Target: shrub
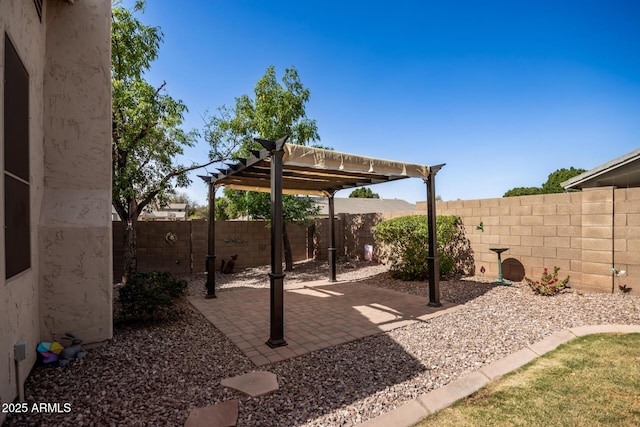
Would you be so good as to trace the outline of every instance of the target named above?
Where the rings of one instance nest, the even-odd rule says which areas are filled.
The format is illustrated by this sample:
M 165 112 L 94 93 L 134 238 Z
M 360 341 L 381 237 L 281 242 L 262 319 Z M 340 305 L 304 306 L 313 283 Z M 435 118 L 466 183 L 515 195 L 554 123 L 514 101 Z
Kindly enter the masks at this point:
M 187 293 L 187 282 L 166 272 L 151 272 L 147 273 L 137 273 L 129 277 L 126 284 L 119 290 L 120 320 L 129 321 L 148 321 L 161 320 L 176 314 L 176 302 Z
M 549 274 L 548 269 L 544 267 L 544 271 L 539 281 L 535 281 L 525 277 L 526 282 L 534 292 L 535 294 L 547 296 L 551 296 L 556 294 L 566 288 L 569 288 L 568 283 L 571 276 L 567 276 L 564 280 L 560 281 L 557 276 L 560 268 L 555 265 L 553 274 Z
M 427 217 L 423 215 L 414 215 L 395 218 L 379 223 L 374 229 L 374 237 L 379 248 L 381 257 L 387 259 L 390 264 L 390 273 L 392 277 L 404 280 L 425 280 L 428 276 L 428 232 Z M 460 218 L 456 216 L 437 216 L 436 221 L 437 250 L 439 259 L 440 275 L 443 278 L 449 277 L 455 273 L 457 261 L 455 255 L 454 247 L 461 231 L 461 225 Z

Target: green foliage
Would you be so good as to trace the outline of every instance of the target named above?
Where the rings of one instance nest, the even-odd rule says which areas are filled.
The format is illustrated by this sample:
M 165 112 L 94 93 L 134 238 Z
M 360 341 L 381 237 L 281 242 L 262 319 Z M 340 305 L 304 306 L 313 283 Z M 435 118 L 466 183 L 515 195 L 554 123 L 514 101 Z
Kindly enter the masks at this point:
M 311 93 L 301 82 L 296 67 L 287 68 L 281 83 L 277 82 L 275 67 L 270 65 L 263 76 L 255 85 L 253 98 L 245 94 L 236 99 L 235 106 L 231 109 L 224 106 L 220 107 L 216 116 L 209 117 L 207 126 L 209 138 L 212 142 L 227 145 L 238 144 L 240 148 L 234 154 L 235 159 L 249 157 L 251 150 L 258 150 L 263 148 L 253 139 L 257 137 L 269 140 L 276 140 L 289 134 L 289 143 L 304 145 L 320 140 L 316 121 L 307 118 L 305 109 Z M 225 190 L 225 196 L 229 201 L 227 212 L 232 219 L 246 215 L 255 219 L 269 219 L 271 209 L 269 193 L 261 193 Z M 319 211 L 309 198 L 283 195 L 283 216 L 285 221 L 305 226 L 311 215 L 315 215 Z M 292 269 L 292 257 L 286 229 L 283 227 L 286 269 Z
M 317 129 L 316 121 L 307 118 L 305 108 L 311 93 L 300 81 L 296 67 L 287 68 L 281 84 L 276 80 L 275 66 L 270 66 L 256 84 L 253 99 L 246 94 L 236 99 L 236 103 L 233 109 L 221 106 L 218 116 L 210 117 L 208 127 L 212 141 L 241 144 L 233 156 L 237 158 L 248 157 L 251 151 L 263 148 L 252 139 L 258 137 L 265 139 L 276 140 L 286 135 L 290 135 L 289 142 L 294 144 L 305 145 L 320 139 Z M 269 219 L 271 208 L 269 193 L 261 193 L 229 190 L 225 189 L 225 197 L 229 200 L 228 213 L 231 218 L 246 216 L 256 219 Z M 283 214 L 285 221 L 303 225 L 308 221 L 309 216 L 317 214 L 318 210 L 309 198 L 300 198 L 286 194 L 283 198 Z
M 159 47 L 163 36 L 159 28 L 146 26 L 134 17 L 133 13 L 142 9 L 145 2 L 138 2 L 133 11 L 116 6 L 112 12 L 112 65 L 112 100 L 113 184 L 112 189 L 114 206 L 124 221 L 140 214 L 149 202 L 161 206 L 168 202 L 170 184 L 175 181 L 178 186 L 185 186 L 188 182 L 185 174 L 177 173 L 183 167 L 173 164 L 173 157 L 183 153 L 183 146 L 193 146 L 194 135 L 181 130 L 184 114 L 187 110 L 185 105 L 164 92 L 164 84 L 157 89 L 144 80 L 143 74 L 157 57 Z
M 204 220 L 208 219 L 208 212 L 209 210 L 207 205 L 202 205 L 204 206 L 197 206 L 194 210 L 193 214 L 189 216 L 189 220 Z M 217 205 L 216 208 L 217 210 Z
M 215 199 L 214 219 L 217 221 L 224 221 L 230 219 L 229 211 L 230 205 L 229 200 L 225 197 L 221 197 Z
M 572 167 L 569 169 L 563 168 L 555 171 L 549 175 L 547 180 L 542 186 L 542 193 L 545 194 L 560 193 L 564 192 L 564 188 L 561 185 L 561 183 L 570 179 L 585 172 L 585 169 L 577 169 Z
M 425 280 L 428 276 L 428 230 L 427 217 L 423 215 L 414 215 L 395 218 L 379 223 L 374 229 L 374 237 L 381 252 L 381 257 L 389 260 L 390 266 L 390 273 L 393 277 L 405 280 Z M 440 274 L 443 279 L 455 273 L 457 262 L 456 258 L 455 243 L 459 233 L 460 218 L 455 216 L 437 216 L 436 222 L 437 249 L 439 260 Z
M 561 185 L 561 183 L 570 179 L 586 171 L 585 170 L 572 167 L 569 169 L 563 168 L 555 171 L 549 175 L 547 181 L 540 187 L 517 187 L 507 191 L 503 197 L 509 197 L 529 195 L 563 193 L 564 189 Z
M 119 290 L 120 313 L 119 318 L 125 321 L 153 321 L 165 319 L 177 313 L 175 303 L 187 293 L 187 282 L 177 278 L 166 272 L 151 272 L 147 273 L 137 273 L 129 276 L 127 283 Z
M 225 197 L 229 200 L 228 207 L 229 214 L 231 218 L 237 218 L 243 216 L 247 216 L 252 219 L 257 220 L 269 220 L 271 211 L 270 193 L 241 191 L 224 189 Z M 283 217 L 284 221 L 302 226 L 309 225 L 312 217 L 318 214 L 320 209 L 313 201 L 310 197 L 302 196 L 283 195 Z
M 507 191 L 502 197 L 514 197 L 519 196 L 534 195 L 541 194 L 542 189 L 538 187 L 517 187 Z
M 277 81 L 275 67 L 269 66 L 262 78 L 258 80 L 254 89 L 254 99 L 245 94 L 236 99 L 235 106 L 231 109 L 223 105 L 218 110 L 218 116 L 208 117 L 208 130 L 212 141 L 222 143 L 237 144 L 241 147 L 235 154 L 236 158 L 248 157 L 252 150 L 258 150 L 263 148 L 252 139 L 256 137 L 271 140 L 276 140 L 286 135 L 290 136 L 288 143 L 306 145 L 320 139 L 317 128 L 316 120 L 307 119 L 305 107 L 310 97 L 310 92 L 300 81 L 298 73 L 295 67 L 287 68 L 281 84 Z
M 561 292 L 564 288 L 569 288 L 568 283 L 571 276 L 567 276 L 564 280 L 560 281 L 558 278 L 558 271 L 561 269 L 555 265 L 553 274 L 549 273 L 547 268 L 545 268 L 540 281 L 535 281 L 526 277 L 525 280 L 535 294 L 546 296 L 551 296 Z
M 351 198 L 371 198 L 380 199 L 379 194 L 375 193 L 373 193 L 371 189 L 367 187 L 359 187 L 354 190 L 350 193 L 348 197 Z
M 158 27 L 144 25 L 133 15 L 144 10 L 144 1 L 137 1 L 131 11 L 122 7 L 117 2 L 113 4 L 111 32 L 112 120 L 112 204 L 122 221 L 123 229 L 124 261 L 125 277 L 137 271 L 135 236 L 137 219 L 148 206 L 165 206 L 175 187 L 186 187 L 189 183 L 187 172 L 230 157 L 233 146 L 213 139 L 210 134 L 204 136 L 211 146 L 209 163 L 185 166 L 175 163 L 174 158 L 182 153 L 185 146 L 193 146 L 198 133 L 194 131 L 186 132 L 181 128 L 187 108 L 182 101 L 174 99 L 165 92 L 166 82 L 155 88 L 144 79 L 145 72 L 149 70 L 152 62 L 157 58 L 163 35 Z

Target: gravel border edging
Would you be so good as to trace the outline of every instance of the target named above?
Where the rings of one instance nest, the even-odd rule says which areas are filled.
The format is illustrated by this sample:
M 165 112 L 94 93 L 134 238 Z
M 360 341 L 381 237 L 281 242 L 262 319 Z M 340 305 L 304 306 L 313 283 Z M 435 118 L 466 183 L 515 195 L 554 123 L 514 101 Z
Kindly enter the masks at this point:
M 502 376 L 519 368 L 539 357 L 555 349 L 559 346 L 581 336 L 602 333 L 640 333 L 640 325 L 592 325 L 571 328 L 556 332 L 540 341 L 512 354 L 483 367 L 479 370 L 459 378 L 440 388 L 420 396 L 387 413 L 359 424 L 363 427 L 385 427 L 391 425 L 398 427 L 410 427 L 424 418 L 448 407 L 459 400 L 469 396 L 493 381 L 499 380 Z

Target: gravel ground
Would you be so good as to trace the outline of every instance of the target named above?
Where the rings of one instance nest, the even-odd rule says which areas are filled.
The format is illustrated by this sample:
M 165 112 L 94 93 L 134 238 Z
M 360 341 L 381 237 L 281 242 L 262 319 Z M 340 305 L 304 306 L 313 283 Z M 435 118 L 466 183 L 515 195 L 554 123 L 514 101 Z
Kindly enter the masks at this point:
M 26 383 L 27 402 L 71 403 L 71 413 L 15 415 L 9 417 L 6 424 L 10 426 L 181 426 L 191 409 L 234 398 L 240 401 L 239 426 L 349 426 L 374 417 L 537 341 L 556 331 L 582 325 L 615 323 L 640 324 L 640 298 L 633 295 L 580 293 L 571 291 L 552 297 L 535 296 L 523 283 L 508 287 L 492 286 L 486 278 L 478 278 L 441 282 L 442 299 L 465 305 L 462 309 L 427 321 L 262 367 L 278 375 L 281 390 L 259 398 L 249 398 L 219 385 L 221 379 L 255 370 L 250 361 L 224 336 L 187 304 L 181 319 L 165 324 L 143 327 L 118 327 L 110 344 L 89 351 L 87 358 L 65 369 L 39 366 L 34 368 Z M 426 283 L 401 282 L 390 278 L 384 266 L 361 263 L 341 263 L 338 270 L 339 278 L 426 296 Z M 264 276 L 268 268 L 256 268 L 217 278 L 222 293 L 241 286 L 269 286 Z M 296 271 L 287 275 L 287 283 L 326 277 L 326 264 L 310 262 L 296 265 Z M 191 294 L 204 294 L 204 276 L 191 277 Z

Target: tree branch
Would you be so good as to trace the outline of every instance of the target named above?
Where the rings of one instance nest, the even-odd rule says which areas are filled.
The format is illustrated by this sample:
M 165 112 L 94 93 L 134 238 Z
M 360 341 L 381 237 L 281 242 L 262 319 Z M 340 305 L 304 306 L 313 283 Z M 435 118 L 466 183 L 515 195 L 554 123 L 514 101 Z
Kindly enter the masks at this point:
M 206 167 L 214 163 L 224 160 L 224 158 L 219 158 L 210 161 L 204 164 L 195 165 L 185 168 L 183 168 L 173 171 L 165 176 L 158 184 L 155 189 L 148 193 L 142 200 L 138 205 L 136 215 L 139 216 L 147 205 L 164 189 L 166 185 L 169 180 L 175 177 L 191 171 L 197 169 Z

